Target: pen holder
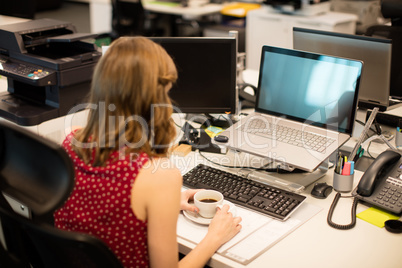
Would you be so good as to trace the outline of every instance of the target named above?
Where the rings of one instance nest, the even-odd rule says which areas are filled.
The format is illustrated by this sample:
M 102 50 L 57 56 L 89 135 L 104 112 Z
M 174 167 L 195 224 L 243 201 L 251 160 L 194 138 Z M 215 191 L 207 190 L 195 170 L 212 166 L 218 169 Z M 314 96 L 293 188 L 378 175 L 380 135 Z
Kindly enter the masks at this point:
M 402 147 L 402 132 L 398 131 L 397 131 L 395 135 L 395 144 L 397 148 L 400 147 Z
M 354 174 L 348 175 L 342 175 L 335 172 L 334 171 L 333 183 L 333 187 L 335 191 L 340 192 L 351 192 L 353 188 L 353 186 Z

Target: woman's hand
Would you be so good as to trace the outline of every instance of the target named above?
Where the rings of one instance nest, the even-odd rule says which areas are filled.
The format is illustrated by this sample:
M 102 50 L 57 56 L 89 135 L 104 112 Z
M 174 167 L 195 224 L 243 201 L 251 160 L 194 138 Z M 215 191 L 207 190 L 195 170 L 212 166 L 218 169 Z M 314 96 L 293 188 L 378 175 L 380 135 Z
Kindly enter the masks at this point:
M 242 221 L 241 217 L 234 217 L 230 211 L 229 213 L 230 206 L 226 204 L 221 208 L 223 209 L 218 208 L 216 213 L 209 226 L 208 233 L 207 235 L 211 235 L 217 239 L 217 242 L 221 245 L 227 242 L 232 238 L 240 231 L 242 227 L 240 223 Z
M 189 204 L 188 201 L 193 200 L 193 198 L 195 194 L 196 193 L 204 189 L 190 189 L 181 192 L 181 198 L 180 209 L 183 210 L 191 211 L 197 213 L 199 212 L 199 209 L 194 205 Z
M 238 217 L 233 217 L 232 213 L 228 212 L 231 207 L 225 203 L 221 209 L 217 207 L 217 211 L 208 228 L 208 233 L 200 243 L 188 254 L 180 261 L 180 265 L 184 267 L 195 267 L 194 263 L 206 263 L 217 250 L 225 243 L 235 236 L 239 232 L 242 227 L 240 224 L 242 218 Z M 194 196 L 195 192 L 186 193 Z M 186 194 L 182 193 L 182 198 Z

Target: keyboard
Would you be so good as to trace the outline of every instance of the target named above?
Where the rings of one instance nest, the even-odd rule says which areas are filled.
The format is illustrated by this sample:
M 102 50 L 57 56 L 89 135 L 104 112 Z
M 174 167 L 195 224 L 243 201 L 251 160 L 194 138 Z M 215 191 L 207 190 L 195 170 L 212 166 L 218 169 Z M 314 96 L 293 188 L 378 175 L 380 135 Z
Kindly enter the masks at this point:
M 201 164 L 199 164 L 183 176 L 183 185 L 189 188 L 199 188 L 216 190 L 222 193 L 225 199 L 235 204 L 272 217 L 284 221 L 299 207 L 306 197 L 292 192 L 250 180 L 240 176 L 212 167 Z
M 322 152 L 331 144 L 336 140 L 324 136 L 309 132 L 303 131 L 285 126 L 272 124 L 267 122 L 260 119 L 253 119 L 248 123 L 242 124 L 241 131 L 253 134 L 283 142 L 301 147 L 307 147 L 318 152 Z

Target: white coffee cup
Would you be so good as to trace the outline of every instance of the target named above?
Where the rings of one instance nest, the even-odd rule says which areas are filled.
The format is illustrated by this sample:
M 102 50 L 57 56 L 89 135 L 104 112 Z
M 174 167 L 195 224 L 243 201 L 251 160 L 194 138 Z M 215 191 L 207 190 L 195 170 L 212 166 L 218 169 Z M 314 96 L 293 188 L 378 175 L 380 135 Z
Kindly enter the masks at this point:
M 208 218 L 213 218 L 216 212 L 216 208 L 221 205 L 222 205 L 223 201 L 223 196 L 220 192 L 213 190 L 204 190 L 197 192 L 194 196 L 194 205 L 199 209 L 199 213 L 201 217 Z

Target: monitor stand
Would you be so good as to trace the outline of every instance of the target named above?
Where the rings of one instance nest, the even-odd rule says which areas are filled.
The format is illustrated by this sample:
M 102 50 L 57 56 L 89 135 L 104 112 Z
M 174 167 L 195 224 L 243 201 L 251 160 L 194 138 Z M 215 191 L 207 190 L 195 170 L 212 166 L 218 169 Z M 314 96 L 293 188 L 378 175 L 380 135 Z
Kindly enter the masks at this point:
M 187 114 L 186 116 L 186 120 L 191 123 L 192 122 L 201 124 L 203 126 L 207 127 L 212 126 L 219 127 L 225 129 L 236 123 L 236 122 L 231 115 L 220 115 L 217 117 L 207 113 L 204 114 Z
M 278 173 L 273 172 L 255 171 L 257 170 L 241 169 L 239 172 L 239 174 L 249 179 L 257 181 L 269 185 L 293 192 L 300 193 L 304 191 L 307 186 L 313 183 L 322 177 L 327 173 L 329 166 L 329 161 L 327 158 L 314 172 L 299 172 L 295 171 L 293 172 L 285 170 L 277 172 Z

